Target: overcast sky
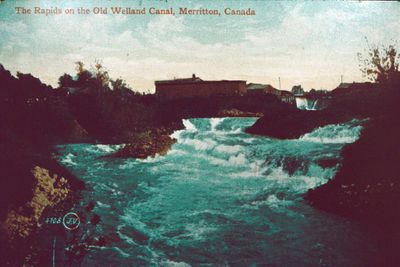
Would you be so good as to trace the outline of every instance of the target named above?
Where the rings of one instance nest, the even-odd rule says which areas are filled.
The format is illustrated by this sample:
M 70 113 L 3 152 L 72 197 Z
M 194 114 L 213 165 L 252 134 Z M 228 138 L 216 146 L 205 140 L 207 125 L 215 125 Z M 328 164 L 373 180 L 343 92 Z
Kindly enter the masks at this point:
M 99 1 L 6 1 L 0 4 L 0 63 L 12 71 L 29 72 L 51 85 L 57 85 L 58 77 L 64 73 L 75 74 L 74 62 L 80 60 L 89 65 L 100 59 L 113 78 L 121 77 L 137 91 L 154 91 L 154 80 L 191 76 L 192 72 L 204 79 L 243 79 L 249 82 L 269 83 L 278 88 L 278 76 L 282 79 L 282 89 L 289 89 L 296 84 L 301 84 L 305 89 L 320 88 L 333 89 L 340 81 L 340 75 L 344 75 L 344 81 L 348 82 L 364 80 L 358 67 L 357 52 L 363 52 L 367 45 L 365 37 L 373 44 L 390 44 L 400 37 L 400 4 L 395 2 L 290 2 L 240 1 L 163 1 L 159 0 Z M 96 6 L 118 6 L 135 8 L 152 7 L 165 8 L 174 7 L 177 12 L 179 7 L 220 9 L 222 13 L 225 7 L 234 9 L 251 8 L 256 12 L 256 16 L 203 16 L 109 15 L 15 15 L 15 6 L 31 7 L 35 6 L 69 8 L 85 7 L 91 9 Z

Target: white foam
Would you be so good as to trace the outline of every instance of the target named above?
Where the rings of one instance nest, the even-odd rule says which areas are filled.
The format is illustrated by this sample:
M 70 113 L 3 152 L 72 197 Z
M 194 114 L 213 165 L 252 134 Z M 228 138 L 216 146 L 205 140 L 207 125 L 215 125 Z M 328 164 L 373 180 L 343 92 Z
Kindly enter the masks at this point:
M 229 159 L 223 159 L 211 156 L 199 156 L 199 157 L 207 159 L 210 163 L 214 165 L 229 166 L 242 166 L 247 164 L 247 160 L 244 154 L 242 153 L 238 153 L 240 154 L 230 156 Z
M 189 131 L 194 132 L 198 131 L 195 125 L 190 122 L 191 121 L 187 119 L 183 119 L 183 121 L 182 122 L 185 127 L 186 130 Z
M 177 262 L 169 260 L 165 260 L 163 261 L 159 262 L 160 266 L 169 267 L 189 267 L 192 266 L 184 262 Z
M 235 129 L 230 131 L 229 133 L 232 134 L 237 134 L 242 132 L 242 129 L 241 128 L 237 128 Z
M 178 131 L 174 131 L 171 135 L 170 137 L 172 138 L 176 138 L 174 139 L 180 140 L 181 136 L 181 134 L 186 130 L 176 130 Z
M 267 167 L 262 167 L 263 161 L 261 160 L 253 162 L 252 161 L 249 165 L 248 163 L 249 168 L 250 169 L 242 172 L 235 172 L 231 174 L 231 177 L 240 178 L 257 178 L 263 176 L 263 173 L 269 168 Z
M 113 249 L 117 251 L 122 257 L 127 258 L 131 255 L 127 253 L 122 250 L 121 248 L 117 247 L 113 247 Z
M 267 191 L 271 188 L 289 188 L 293 191 L 297 193 L 305 193 L 307 190 L 315 188 L 321 184 L 327 181 L 329 178 L 304 175 L 291 176 L 284 171 L 281 167 L 274 167 L 271 172 L 267 177 L 267 179 L 272 181 L 274 181 L 263 189 Z
M 157 153 L 153 156 L 148 156 L 147 158 L 143 159 L 136 159 L 139 161 L 146 163 L 151 163 L 158 162 L 162 157 Z
M 191 139 L 182 139 L 180 143 L 192 146 L 197 150 L 210 150 L 214 148 L 217 144 L 218 143 L 213 140 L 208 138 L 203 140 Z
M 306 141 L 319 143 L 332 144 L 348 143 L 352 143 L 356 141 L 357 139 L 358 138 L 350 137 L 339 137 L 335 138 L 317 137 L 308 137 L 304 136 L 301 140 Z
M 219 145 L 214 149 L 217 151 L 221 153 L 234 154 L 235 154 L 241 151 L 242 147 L 239 145 L 235 145 L 231 146 L 227 145 Z
M 201 156 L 201 157 L 206 159 L 210 161 L 211 164 L 216 165 L 224 165 L 224 166 L 228 165 L 228 161 L 224 159 L 214 157 L 210 156 Z
M 173 149 L 168 153 L 171 155 L 175 155 L 179 156 L 186 155 L 189 153 L 187 151 L 179 149 Z
M 210 235 L 209 234 L 217 230 L 216 228 L 211 226 L 207 223 L 203 221 L 198 222 L 200 223 L 193 224 L 195 223 L 190 224 L 186 224 L 185 227 L 186 233 L 180 236 L 184 237 L 188 237 L 194 240 L 203 240 L 205 236 L 206 237 Z
M 269 195 L 267 199 L 267 203 L 269 203 L 271 205 L 276 205 L 281 201 L 275 196 L 277 195 L 271 194 L 273 195 Z
M 253 138 L 243 138 L 242 141 L 244 141 L 246 143 L 252 143 L 257 139 Z
M 93 153 L 111 153 L 116 151 L 124 147 L 125 145 L 126 144 L 112 145 L 96 144 L 98 145 L 92 145 L 86 148 L 86 151 Z
M 197 132 L 198 130 L 195 125 L 191 123 L 189 119 L 183 119 L 182 122 L 185 128 L 186 129 L 174 131 L 171 135 L 171 137 L 177 139 L 179 141 L 181 138 L 181 134 L 186 131 L 189 132 Z
M 362 125 L 354 125 L 354 121 L 344 124 L 333 124 L 320 127 L 310 133 L 306 134 L 298 139 L 302 141 L 313 142 L 331 144 L 341 144 L 352 143 L 356 141 L 359 137 L 362 129 Z
M 139 163 L 132 159 L 127 159 L 125 163 L 121 165 L 118 166 L 119 169 L 130 169 L 137 165 Z
M 247 171 L 243 171 L 245 172 L 236 172 L 231 174 L 231 177 L 240 178 L 246 178 L 259 177 L 261 174 L 257 172 Z
M 76 156 L 71 153 L 68 153 L 66 156 L 61 159 L 61 162 L 68 165 L 77 165 L 77 163 L 72 160 L 76 157 Z
M 211 127 L 211 131 L 216 131 L 216 127 L 223 121 L 226 119 L 224 118 L 211 118 L 210 121 Z
M 111 206 L 107 204 L 105 204 L 99 201 L 96 202 L 99 207 L 102 208 L 110 208 Z
M 231 165 L 243 165 L 247 163 L 247 160 L 244 154 L 242 153 L 240 153 L 236 156 L 231 156 L 228 161 Z

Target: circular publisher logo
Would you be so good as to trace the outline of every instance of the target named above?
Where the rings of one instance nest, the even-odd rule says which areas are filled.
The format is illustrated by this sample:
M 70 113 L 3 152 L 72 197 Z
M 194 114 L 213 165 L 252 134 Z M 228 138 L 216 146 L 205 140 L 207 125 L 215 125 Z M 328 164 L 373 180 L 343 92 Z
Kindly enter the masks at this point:
M 74 212 L 70 212 L 66 214 L 65 214 L 62 221 L 63 226 L 68 230 L 74 230 L 78 228 L 80 224 L 80 219 L 78 215 Z

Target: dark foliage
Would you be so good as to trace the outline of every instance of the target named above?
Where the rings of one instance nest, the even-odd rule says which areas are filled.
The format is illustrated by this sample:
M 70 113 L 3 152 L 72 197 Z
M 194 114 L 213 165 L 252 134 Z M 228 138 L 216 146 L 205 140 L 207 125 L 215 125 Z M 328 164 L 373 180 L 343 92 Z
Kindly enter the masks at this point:
M 69 111 L 68 104 L 64 96 L 50 87 L 41 83 L 38 79 L 29 74 L 18 73 L 17 77 L 13 77 L 10 72 L 6 70 L 0 65 L 0 149 L 0 217 L 4 215 L 9 207 L 17 207 L 32 197 L 33 179 L 31 170 L 34 165 L 56 165 L 50 158 L 53 143 L 72 141 L 85 138 L 73 116 Z
M 367 40 L 368 48 L 365 52 L 366 56 L 358 52 L 358 56 L 360 65 L 360 69 L 364 75 L 366 77 L 370 80 L 382 84 L 387 83 L 399 78 L 399 62 L 400 56 L 395 46 L 395 45 L 384 46 L 380 47 L 374 45 L 370 46 Z

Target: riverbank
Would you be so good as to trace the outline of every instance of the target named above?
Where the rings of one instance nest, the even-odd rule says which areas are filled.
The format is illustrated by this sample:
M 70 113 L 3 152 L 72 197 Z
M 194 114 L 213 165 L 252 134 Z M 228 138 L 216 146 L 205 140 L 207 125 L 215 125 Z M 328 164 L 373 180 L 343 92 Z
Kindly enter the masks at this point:
M 379 266 L 398 266 L 400 259 L 398 252 L 400 245 L 400 235 L 398 229 L 400 222 L 400 166 L 398 162 L 400 155 L 400 129 L 397 116 L 385 116 L 372 119 L 365 125 L 359 140 L 352 144 L 347 145 L 342 152 L 343 161 L 339 170 L 333 179 L 318 188 L 308 191 L 305 195 L 305 200 L 313 206 L 320 209 L 349 218 L 358 222 L 375 234 L 375 238 L 380 242 L 384 254 L 378 258 Z
M 43 224 L 44 214 L 63 216 L 73 205 L 79 196 L 79 192 L 84 186 L 83 182 L 73 175 L 53 158 L 54 144 L 65 142 L 86 142 L 90 140 L 86 130 L 79 123 L 69 110 L 67 100 L 50 87 L 40 82 L 40 80 L 28 74 L 19 74 L 15 77 L 0 65 L 0 111 L 2 115 L 0 119 L 0 236 L 1 255 L 0 266 L 21 266 L 26 263 L 29 267 L 29 258 L 33 260 L 34 253 L 36 262 L 33 266 L 45 266 L 49 261 L 42 262 L 38 259 L 43 251 L 36 246 L 37 241 L 48 235 Z
M 333 179 L 326 184 L 314 190 L 310 190 L 304 198 L 314 206 L 320 208 L 365 222 L 372 225 L 383 225 L 392 229 L 396 227 L 400 221 L 400 206 L 399 202 L 400 192 L 400 167 L 397 161 L 400 157 L 400 127 L 397 126 L 398 122 L 398 118 L 394 116 L 371 119 L 365 126 L 358 141 L 345 147 L 342 153 L 343 161 L 340 169 Z M 382 129 L 387 129 L 387 131 L 382 131 Z
M 33 182 L 33 189 L 30 197 L 26 196 L 27 191 L 20 191 L 18 195 L 22 198 L 29 198 L 27 202 L 19 206 L 13 206 L 5 213 L 0 225 L 0 234 L 2 257 L 2 263 L 5 266 L 42 266 L 49 262 L 49 251 L 35 246 L 43 237 L 49 234 L 46 230 L 45 213 L 49 217 L 63 217 L 73 206 L 79 197 L 79 191 L 84 188 L 83 182 L 72 175 L 63 167 L 53 160 L 49 160 L 46 164 L 37 165 L 32 168 L 30 172 L 31 178 Z

